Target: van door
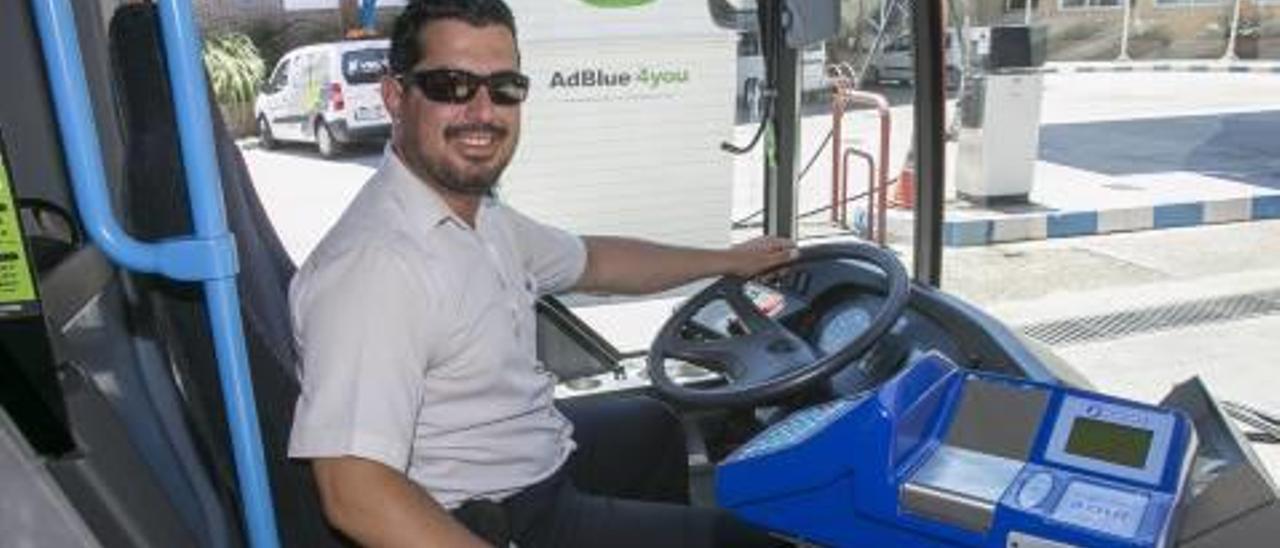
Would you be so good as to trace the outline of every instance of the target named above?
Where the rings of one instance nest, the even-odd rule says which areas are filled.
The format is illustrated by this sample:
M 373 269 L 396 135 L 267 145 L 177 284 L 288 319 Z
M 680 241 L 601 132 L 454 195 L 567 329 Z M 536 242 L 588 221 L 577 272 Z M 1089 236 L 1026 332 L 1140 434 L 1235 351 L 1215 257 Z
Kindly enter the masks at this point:
M 302 64 L 299 79 L 299 113 L 301 124 L 300 129 L 304 140 L 315 140 L 316 125 L 315 121 L 323 116 L 327 109 L 328 103 L 326 88 L 330 80 L 329 69 L 329 53 L 324 51 L 310 54 L 301 58 Z
M 309 69 L 306 55 L 295 56 L 288 68 L 288 81 L 282 99 L 282 118 L 281 127 L 286 128 L 290 139 L 307 141 L 312 138 L 307 117 L 307 111 L 309 107 L 305 102 L 307 98 L 306 91 L 309 86 L 308 77 Z
M 276 138 L 292 138 L 283 122 L 285 117 L 283 101 L 287 91 L 290 59 L 286 58 L 279 62 L 271 76 L 262 90 L 260 101 L 261 115 L 265 117 L 271 125 L 272 133 Z

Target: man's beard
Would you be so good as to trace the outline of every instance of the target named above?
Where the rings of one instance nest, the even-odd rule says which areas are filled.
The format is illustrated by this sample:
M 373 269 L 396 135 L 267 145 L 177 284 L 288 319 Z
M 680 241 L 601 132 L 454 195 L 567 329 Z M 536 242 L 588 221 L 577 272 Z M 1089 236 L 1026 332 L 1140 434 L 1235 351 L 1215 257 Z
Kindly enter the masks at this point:
M 491 168 L 468 174 L 455 169 L 443 161 L 434 161 L 431 157 L 424 158 L 424 168 L 428 175 L 438 184 L 449 191 L 465 195 L 478 196 L 492 196 L 499 179 L 511 159 L 509 154 Z M 445 131 L 446 140 L 452 139 L 465 132 L 472 131 L 486 131 L 491 133 L 496 142 L 506 138 L 509 130 L 490 124 L 476 124 L 472 125 L 448 127 Z
M 442 162 L 438 162 L 427 159 L 423 167 L 431 179 L 446 190 L 460 194 L 475 196 L 492 196 L 502 172 L 505 168 L 509 159 L 490 169 L 468 175 L 454 169 Z

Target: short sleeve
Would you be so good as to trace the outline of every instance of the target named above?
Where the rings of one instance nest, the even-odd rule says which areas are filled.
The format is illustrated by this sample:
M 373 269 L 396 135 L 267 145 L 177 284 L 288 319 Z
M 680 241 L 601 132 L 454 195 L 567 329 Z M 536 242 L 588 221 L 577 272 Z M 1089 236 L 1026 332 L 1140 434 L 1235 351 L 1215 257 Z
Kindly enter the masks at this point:
M 587 262 L 587 250 L 581 238 L 564 230 L 538 222 L 508 207 L 505 208 L 512 225 L 512 231 L 524 266 L 537 281 L 538 291 L 542 295 L 560 293 L 568 290 L 578 283 L 585 270 Z
M 307 265 L 292 284 L 290 300 L 295 335 L 301 358 L 301 391 L 296 406 L 289 448 L 289 457 L 306 458 L 356 456 L 380 462 L 396 470 L 407 470 L 413 441 L 417 414 L 422 402 L 424 373 L 429 362 L 428 350 L 435 343 L 423 277 L 414 277 L 403 258 L 391 249 L 369 246 L 339 253 Z

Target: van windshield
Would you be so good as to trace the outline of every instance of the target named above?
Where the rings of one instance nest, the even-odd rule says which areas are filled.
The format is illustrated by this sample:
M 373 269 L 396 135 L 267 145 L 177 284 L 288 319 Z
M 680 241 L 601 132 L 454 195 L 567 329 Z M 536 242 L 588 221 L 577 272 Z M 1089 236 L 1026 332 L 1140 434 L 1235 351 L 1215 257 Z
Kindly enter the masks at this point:
M 349 51 L 342 55 L 342 69 L 345 80 L 350 84 L 365 84 L 377 82 L 380 77 L 385 73 L 388 67 L 388 48 L 371 48 Z

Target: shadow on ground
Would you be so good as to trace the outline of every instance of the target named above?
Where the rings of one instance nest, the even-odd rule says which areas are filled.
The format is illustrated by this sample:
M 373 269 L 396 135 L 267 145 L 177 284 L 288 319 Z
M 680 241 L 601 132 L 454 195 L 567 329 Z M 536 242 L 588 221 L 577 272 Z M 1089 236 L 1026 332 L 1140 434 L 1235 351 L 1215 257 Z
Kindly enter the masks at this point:
M 1259 112 L 1175 117 L 1152 119 L 1045 125 L 1041 129 L 1040 160 L 1113 176 L 1135 175 L 1182 171 L 1273 189 L 1280 191 L 1280 110 Z

